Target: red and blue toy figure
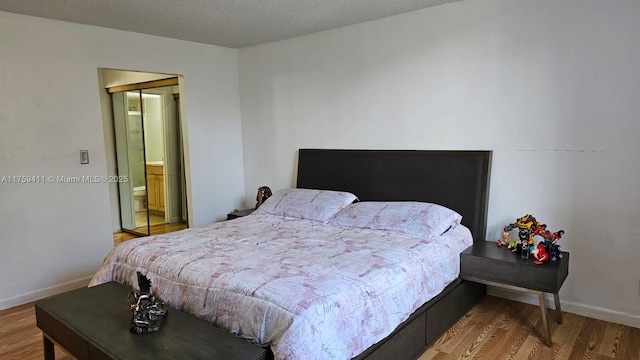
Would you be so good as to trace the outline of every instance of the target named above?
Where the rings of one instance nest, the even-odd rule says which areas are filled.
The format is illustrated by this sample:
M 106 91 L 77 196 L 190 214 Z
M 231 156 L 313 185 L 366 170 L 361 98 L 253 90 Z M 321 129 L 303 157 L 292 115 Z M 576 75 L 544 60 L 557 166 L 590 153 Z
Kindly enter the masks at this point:
M 540 242 L 536 247 L 531 246 L 531 251 L 534 256 L 536 260 L 535 259 L 534 263 L 539 265 L 549 260 L 549 255 L 546 250 L 546 247 L 544 242 Z
M 565 234 L 564 230 L 560 230 L 552 233 L 546 229 L 546 225 L 542 224 L 534 231 L 534 235 L 537 235 L 543 237 L 545 245 L 551 261 L 556 261 L 563 256 L 560 250 L 559 251 L 560 246 L 555 242 L 558 240 Z

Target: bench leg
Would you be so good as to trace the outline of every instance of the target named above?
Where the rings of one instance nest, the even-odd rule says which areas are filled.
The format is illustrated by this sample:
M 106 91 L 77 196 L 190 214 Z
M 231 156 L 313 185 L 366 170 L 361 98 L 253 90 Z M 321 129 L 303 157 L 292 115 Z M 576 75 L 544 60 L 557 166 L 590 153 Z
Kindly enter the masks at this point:
M 542 292 L 538 292 L 541 313 L 543 325 L 543 331 L 544 341 L 546 345 L 550 347 L 551 345 L 551 338 L 549 325 L 547 317 L 546 305 L 545 304 L 544 293 Z
M 55 350 L 53 342 L 45 335 L 43 333 L 43 340 L 44 356 L 44 360 L 55 360 Z

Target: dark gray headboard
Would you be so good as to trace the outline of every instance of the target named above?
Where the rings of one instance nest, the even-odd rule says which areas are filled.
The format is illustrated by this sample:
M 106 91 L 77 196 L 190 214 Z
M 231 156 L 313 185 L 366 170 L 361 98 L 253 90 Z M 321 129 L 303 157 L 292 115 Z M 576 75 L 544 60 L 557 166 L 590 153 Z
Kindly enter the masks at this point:
M 299 149 L 297 187 L 330 190 L 338 190 L 352 192 L 362 201 L 422 201 L 440 204 L 456 211 L 463 216 L 462 223 L 470 229 L 475 240 L 484 239 L 486 232 L 486 221 L 492 151 L 434 151 L 412 150 L 345 150 Z

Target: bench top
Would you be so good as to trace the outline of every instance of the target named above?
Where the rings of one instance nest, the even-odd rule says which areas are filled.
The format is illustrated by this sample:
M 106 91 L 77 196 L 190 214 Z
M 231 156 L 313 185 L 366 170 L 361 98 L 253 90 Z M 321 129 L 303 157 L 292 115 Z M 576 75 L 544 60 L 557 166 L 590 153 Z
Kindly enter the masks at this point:
M 79 359 L 109 358 L 116 359 L 244 359 L 265 359 L 266 350 L 197 318 L 170 307 L 159 332 L 143 335 L 132 334 L 128 329 L 132 315 L 127 298 L 132 289 L 115 282 L 89 288 L 84 288 L 36 302 L 35 306 L 38 327 L 50 338 Z

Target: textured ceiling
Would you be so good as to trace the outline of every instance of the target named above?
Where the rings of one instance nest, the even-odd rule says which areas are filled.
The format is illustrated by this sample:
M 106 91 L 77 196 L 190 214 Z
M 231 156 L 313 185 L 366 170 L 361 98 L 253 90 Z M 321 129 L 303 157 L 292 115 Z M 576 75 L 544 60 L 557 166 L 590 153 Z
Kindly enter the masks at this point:
M 228 47 L 240 48 L 304 35 L 395 15 L 459 0 L 181 0 L 0 0 L 0 11 L 4 11 L 154 35 Z

